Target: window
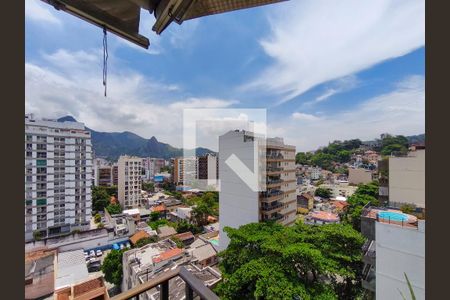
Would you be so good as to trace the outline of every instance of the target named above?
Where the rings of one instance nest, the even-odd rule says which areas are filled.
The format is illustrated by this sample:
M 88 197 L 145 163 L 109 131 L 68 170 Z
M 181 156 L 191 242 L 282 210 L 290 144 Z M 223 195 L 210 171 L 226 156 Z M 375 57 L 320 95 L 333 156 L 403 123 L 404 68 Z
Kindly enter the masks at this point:
M 47 203 L 47 199 L 37 199 L 36 201 L 36 205 L 39 205 L 37 206 L 42 205 L 46 205 Z

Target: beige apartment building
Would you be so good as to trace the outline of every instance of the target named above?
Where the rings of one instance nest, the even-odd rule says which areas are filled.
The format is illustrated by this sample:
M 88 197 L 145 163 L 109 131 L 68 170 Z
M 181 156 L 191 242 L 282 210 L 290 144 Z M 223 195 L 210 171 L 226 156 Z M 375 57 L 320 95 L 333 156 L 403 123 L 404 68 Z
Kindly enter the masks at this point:
M 219 168 L 220 190 L 219 194 L 220 220 L 220 230 L 219 249 L 224 249 L 228 246 L 229 240 L 222 229 L 227 226 L 235 228 L 252 222 L 269 221 L 275 221 L 284 225 L 290 225 L 295 222 L 297 209 L 296 198 L 295 153 L 295 146 L 284 144 L 283 138 L 265 138 L 257 136 L 250 132 L 236 130 L 227 133 L 219 137 Z M 255 191 L 241 177 L 244 172 L 230 167 L 229 162 L 230 157 L 236 157 L 250 170 L 258 169 L 258 175 L 259 189 Z M 256 160 L 254 155 L 258 156 Z
M 389 205 L 400 207 L 403 204 L 413 204 L 421 208 L 425 208 L 425 149 L 419 149 L 412 151 L 410 151 L 406 157 L 389 157 Z
M 142 172 L 142 158 L 131 156 L 120 156 L 118 162 L 118 198 L 119 202 L 123 208 L 129 208 L 138 207 L 141 202 Z

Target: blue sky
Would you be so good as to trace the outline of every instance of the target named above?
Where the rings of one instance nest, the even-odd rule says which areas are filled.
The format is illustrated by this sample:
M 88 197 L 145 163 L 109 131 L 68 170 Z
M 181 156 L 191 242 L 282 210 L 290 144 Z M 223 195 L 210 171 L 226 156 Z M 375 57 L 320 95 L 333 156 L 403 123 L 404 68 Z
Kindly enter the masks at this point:
M 108 97 L 103 98 L 102 75 L 102 30 L 37 0 L 26 0 L 26 111 L 45 117 L 55 117 L 70 114 L 91 128 L 106 131 L 132 131 L 145 137 L 156 136 L 159 140 L 181 147 L 181 114 L 183 108 L 267 108 L 268 135 L 285 137 L 286 142 L 296 145 L 298 150 L 312 150 L 333 140 L 351 138 L 371 139 L 384 132 L 399 134 L 418 134 L 425 131 L 424 71 L 425 67 L 424 30 L 424 0 L 378 0 L 367 3 L 355 0 L 335 1 L 294 1 L 187 21 L 181 25 L 173 24 L 159 37 L 150 32 L 155 18 L 144 11 L 141 15 L 141 32 L 150 38 L 150 50 L 141 49 L 109 34 Z

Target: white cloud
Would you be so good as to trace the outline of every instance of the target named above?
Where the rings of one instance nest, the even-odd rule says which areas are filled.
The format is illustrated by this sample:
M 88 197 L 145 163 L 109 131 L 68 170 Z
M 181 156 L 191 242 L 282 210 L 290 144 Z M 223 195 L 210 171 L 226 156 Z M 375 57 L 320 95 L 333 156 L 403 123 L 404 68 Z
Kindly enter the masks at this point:
M 340 1 L 334 0 L 307 0 L 303 1 L 290 1 L 282 5 L 274 6 L 273 13 L 270 17 L 271 34 L 260 42 L 264 50 L 275 62 L 254 80 L 243 87 L 266 93 L 269 92 L 282 97 L 280 103 L 290 100 L 319 84 L 338 79 L 368 68 L 383 61 L 404 55 L 424 45 L 425 21 L 424 0 L 383 0 L 371 1 L 349 0 Z M 327 95 L 332 95 L 334 91 L 329 91 Z
M 43 54 L 45 67 L 35 63 L 26 62 L 25 67 L 25 102 L 26 112 L 34 113 L 38 116 L 54 118 L 70 114 L 90 128 L 100 131 L 131 131 L 148 138 L 154 135 L 159 139 L 175 146 L 181 146 L 182 124 L 182 108 L 201 107 L 226 107 L 236 102 L 213 98 L 192 98 L 182 101 L 183 97 L 178 94 L 179 88 L 173 84 L 164 84 L 134 71 L 123 68 L 110 68 L 108 76 L 108 98 L 103 97 L 101 65 L 101 51 L 72 52 L 65 50 L 59 50 L 51 54 Z M 110 57 L 114 62 L 114 56 L 110 52 Z M 97 58 L 100 63 L 95 66 Z
M 305 121 L 316 121 L 321 119 L 315 115 L 298 112 L 294 112 L 292 115 L 292 118 L 296 120 Z
M 44 22 L 55 25 L 55 24 L 60 25 L 62 24 L 60 20 L 50 11 L 53 8 L 47 4 L 46 4 L 39 0 L 25 0 L 25 15 L 27 19 L 42 23 Z
M 225 108 L 230 106 L 233 104 L 238 103 L 238 101 L 230 100 L 225 100 L 213 98 L 189 98 L 184 101 L 180 102 L 176 102 L 169 105 L 171 109 L 195 108 Z
M 336 139 L 342 140 L 356 138 L 366 140 L 378 137 L 380 133 L 385 132 L 407 135 L 425 133 L 425 93 L 423 76 L 410 76 L 399 82 L 391 92 L 374 97 L 353 108 L 340 112 L 328 115 L 321 115 L 320 120 L 315 119 L 314 115 L 294 113 L 293 117 L 304 121 L 300 122 L 285 121 L 272 124 L 275 128 L 269 126 L 268 135 L 274 135 L 274 132 L 285 137 L 287 142 L 297 145 L 297 151 L 305 151 L 314 150 Z

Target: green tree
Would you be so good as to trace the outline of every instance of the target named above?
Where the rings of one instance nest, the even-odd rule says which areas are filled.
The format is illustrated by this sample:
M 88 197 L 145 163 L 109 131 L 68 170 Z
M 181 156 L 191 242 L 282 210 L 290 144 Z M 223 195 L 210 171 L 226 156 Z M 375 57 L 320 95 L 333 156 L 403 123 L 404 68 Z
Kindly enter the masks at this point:
M 101 270 L 104 274 L 105 280 L 117 286 L 121 286 L 123 272 L 122 269 L 122 262 L 123 250 L 111 250 L 105 258 L 101 266 Z
M 157 242 L 158 241 L 158 237 L 156 236 L 149 236 L 151 237 L 147 237 L 139 239 L 136 243 L 134 247 L 136 248 L 140 248 L 148 244 Z
M 192 232 L 193 234 L 197 234 L 202 232 L 203 231 L 202 227 L 197 226 L 193 224 L 188 223 L 186 220 L 181 220 L 181 221 L 177 223 L 176 227 L 177 233 Z
M 104 209 L 109 203 L 110 196 L 107 191 L 104 187 L 96 186 L 94 186 L 91 191 L 92 193 L 92 206 L 94 211 L 104 211 Z
M 348 150 L 342 150 L 337 153 L 337 158 L 339 162 L 344 163 L 349 162 L 351 157 L 351 152 Z
M 320 188 L 317 188 L 315 192 L 315 196 L 318 196 L 323 198 L 327 198 L 327 199 L 331 197 L 331 190 L 327 188 L 323 188 L 319 187 Z
M 404 155 L 406 154 L 408 150 L 407 147 L 404 146 L 399 144 L 391 144 L 382 148 L 381 153 L 382 155 L 387 156 L 393 154 L 397 154 Z
M 310 163 L 311 155 L 312 154 L 303 152 L 299 152 L 296 154 L 295 161 L 296 159 L 296 164 L 309 165 Z
M 96 223 L 100 223 L 101 221 L 101 216 L 98 212 L 94 217 L 94 222 Z
M 416 205 L 407 203 L 402 205 L 401 204 L 400 209 L 403 213 L 410 214 L 414 213 L 416 209 Z
M 361 234 L 353 229 L 349 225 L 337 224 L 314 226 L 297 223 L 290 227 L 285 227 L 278 224 L 269 223 L 253 223 L 242 226 L 237 229 L 226 227 L 225 231 L 230 239 L 229 247 L 219 254 L 221 258 L 220 267 L 224 279 L 218 286 L 216 291 L 222 299 L 354 299 L 360 292 L 361 268 L 361 249 L 364 239 Z
M 160 217 L 161 213 L 157 211 L 152 211 L 150 214 L 150 220 L 153 221 L 157 221 Z
M 181 248 L 180 249 L 184 248 L 184 243 L 178 238 L 174 236 L 173 235 L 170 239 L 176 244 L 177 248 Z
M 379 206 L 380 204 L 378 198 L 378 182 L 372 182 L 368 184 L 360 184 L 354 194 L 347 199 L 347 202 L 349 205 L 346 210 L 341 217 L 344 223 L 350 223 L 355 230 L 360 231 L 361 227 L 361 215 L 363 207 L 370 202 L 372 206 Z
M 118 214 L 120 214 L 122 211 L 122 206 L 121 208 L 120 204 L 116 203 L 114 204 L 109 204 L 106 208 L 111 215 Z
M 202 201 L 196 205 L 192 210 L 191 213 L 192 218 L 193 216 L 194 221 L 197 226 L 203 226 L 209 223 L 207 219 L 209 215 L 213 214 L 213 210 L 212 207 L 207 204 L 207 202 Z
M 98 222 L 97 228 L 99 229 L 104 228 L 105 225 L 101 222 L 99 224 Z
M 150 192 L 154 192 L 154 183 L 142 183 L 142 189 Z

